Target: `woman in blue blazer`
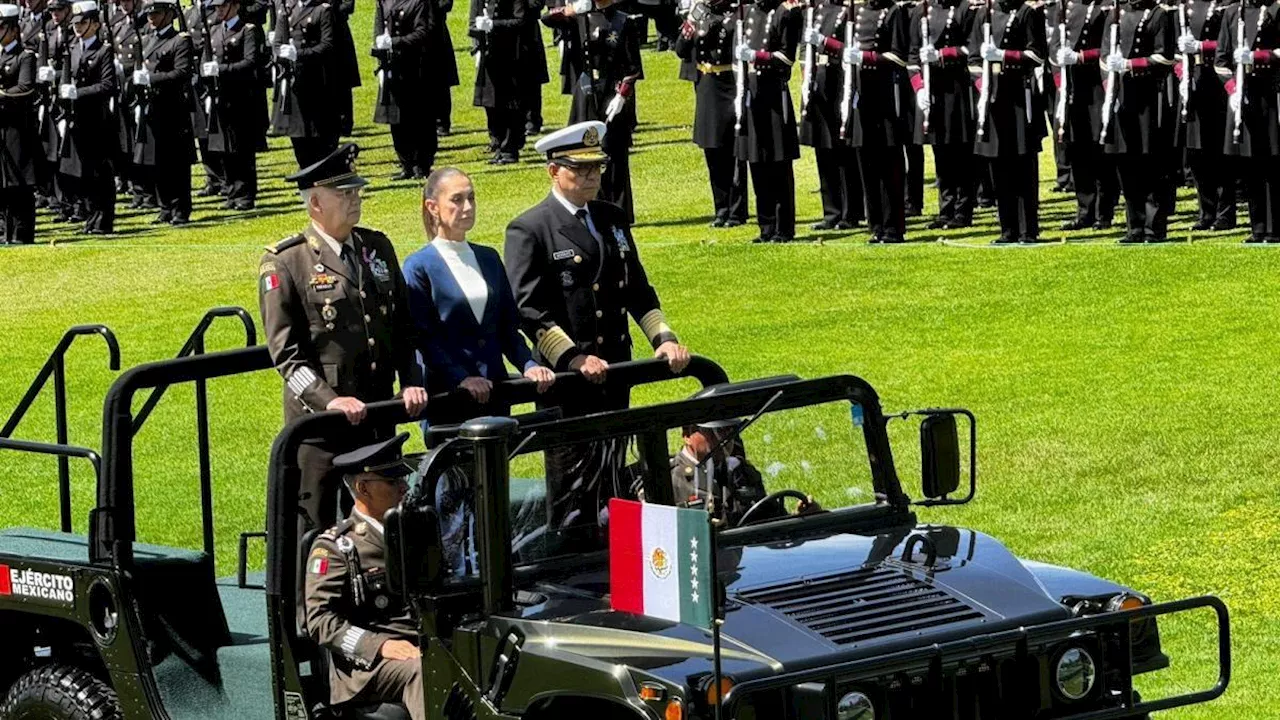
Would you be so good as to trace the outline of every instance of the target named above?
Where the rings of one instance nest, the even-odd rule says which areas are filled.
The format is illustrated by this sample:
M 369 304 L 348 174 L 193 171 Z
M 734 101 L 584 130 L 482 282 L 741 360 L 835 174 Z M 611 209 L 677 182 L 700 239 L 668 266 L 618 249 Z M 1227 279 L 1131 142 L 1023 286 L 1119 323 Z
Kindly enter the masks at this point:
M 476 416 L 509 414 L 509 406 L 489 401 L 493 383 L 510 378 L 504 358 L 538 385 L 538 392 L 545 392 L 555 381 L 554 371 L 535 362 L 520 332 L 517 306 L 500 257 L 493 248 L 468 243 L 465 235 L 475 224 L 475 192 L 468 175 L 455 168 L 442 168 L 429 175 L 423 193 L 422 213 L 430 243 L 407 257 L 403 270 L 408 287 L 410 313 L 419 330 L 421 355 L 427 370 L 428 386 L 433 393 L 464 388 L 475 402 L 473 407 L 427 408 L 429 421 L 438 424 L 460 422 Z

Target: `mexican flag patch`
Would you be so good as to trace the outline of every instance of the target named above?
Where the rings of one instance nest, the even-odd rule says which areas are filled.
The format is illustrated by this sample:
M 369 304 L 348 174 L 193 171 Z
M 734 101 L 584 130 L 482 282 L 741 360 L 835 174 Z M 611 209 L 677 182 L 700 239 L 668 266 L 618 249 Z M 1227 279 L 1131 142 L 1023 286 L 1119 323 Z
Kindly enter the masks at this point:
M 610 565 L 611 607 L 616 610 L 646 615 L 707 628 L 712 626 L 715 595 L 711 574 L 711 558 L 710 517 L 704 510 L 677 508 L 612 498 L 609 505 Z
M 329 565 L 329 561 L 327 557 L 313 557 L 310 562 L 308 571 L 310 574 L 323 576 L 326 575 Z
M 270 273 L 262 277 L 263 292 L 269 292 L 277 289 L 280 287 L 280 283 L 277 273 Z

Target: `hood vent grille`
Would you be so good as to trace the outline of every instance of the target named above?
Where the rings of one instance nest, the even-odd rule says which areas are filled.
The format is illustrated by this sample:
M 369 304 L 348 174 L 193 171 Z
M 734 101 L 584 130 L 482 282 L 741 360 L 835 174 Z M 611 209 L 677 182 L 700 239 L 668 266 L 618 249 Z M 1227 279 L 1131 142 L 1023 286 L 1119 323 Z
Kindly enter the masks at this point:
M 982 613 L 941 589 L 899 570 L 881 566 L 819 576 L 754 588 L 738 593 L 738 599 L 769 607 L 839 645 L 850 645 L 902 635 L 919 633 L 958 623 L 981 619 Z

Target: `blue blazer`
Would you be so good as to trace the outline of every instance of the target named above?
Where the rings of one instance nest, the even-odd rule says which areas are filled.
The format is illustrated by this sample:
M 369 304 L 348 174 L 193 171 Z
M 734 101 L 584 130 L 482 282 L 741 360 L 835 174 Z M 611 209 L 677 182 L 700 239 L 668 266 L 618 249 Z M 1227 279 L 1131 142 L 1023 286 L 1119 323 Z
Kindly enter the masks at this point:
M 437 249 L 429 244 L 406 258 L 403 270 L 408 289 L 410 316 L 419 330 L 420 350 L 427 369 L 428 384 L 435 392 L 455 389 L 465 377 L 478 376 L 497 382 L 510 377 L 503 363 L 504 357 L 522 372 L 535 362 L 520 332 L 520 321 L 516 304 L 503 264 L 497 252 L 489 247 L 473 244 L 472 248 L 488 290 L 488 297 L 482 319 L 477 322 L 469 302 Z

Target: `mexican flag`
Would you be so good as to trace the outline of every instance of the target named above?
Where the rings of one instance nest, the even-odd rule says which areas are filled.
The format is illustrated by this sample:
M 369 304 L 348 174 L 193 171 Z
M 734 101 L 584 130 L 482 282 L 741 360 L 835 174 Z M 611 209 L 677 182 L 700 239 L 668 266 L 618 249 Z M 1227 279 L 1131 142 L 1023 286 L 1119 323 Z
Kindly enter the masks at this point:
M 609 507 L 611 605 L 613 609 L 656 617 L 711 629 L 714 614 L 715 591 L 711 575 L 711 536 L 709 514 L 703 510 L 678 508 L 611 498 Z

